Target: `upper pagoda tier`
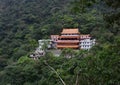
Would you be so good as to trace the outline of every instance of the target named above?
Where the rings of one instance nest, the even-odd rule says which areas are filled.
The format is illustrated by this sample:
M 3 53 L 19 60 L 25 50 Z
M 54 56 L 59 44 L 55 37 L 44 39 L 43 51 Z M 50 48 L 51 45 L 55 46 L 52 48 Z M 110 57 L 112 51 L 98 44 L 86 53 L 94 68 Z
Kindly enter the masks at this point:
M 80 39 L 80 36 L 78 35 L 76 36 L 72 35 L 66 36 L 67 35 L 63 36 L 59 36 L 59 39 L 65 38 L 64 39 L 66 38 L 67 39 Z
M 79 35 L 80 33 L 78 29 L 79 28 L 73 28 L 75 29 L 71 28 L 73 29 L 64 28 L 62 32 L 61 31 L 61 35 L 66 35 L 70 34 L 75 35 Z

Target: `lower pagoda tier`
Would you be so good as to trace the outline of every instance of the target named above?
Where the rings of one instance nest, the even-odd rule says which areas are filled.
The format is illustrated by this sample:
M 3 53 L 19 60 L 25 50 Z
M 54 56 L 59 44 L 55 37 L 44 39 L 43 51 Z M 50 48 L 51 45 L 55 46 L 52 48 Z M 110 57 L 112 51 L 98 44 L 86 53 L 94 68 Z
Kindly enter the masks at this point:
M 57 48 L 60 49 L 68 48 L 79 49 L 79 45 L 57 45 Z
M 56 41 L 56 43 L 60 44 L 58 43 L 64 43 L 62 44 L 66 43 L 69 44 L 69 43 L 73 44 L 71 43 L 79 43 L 81 41 L 77 40 L 60 40 Z

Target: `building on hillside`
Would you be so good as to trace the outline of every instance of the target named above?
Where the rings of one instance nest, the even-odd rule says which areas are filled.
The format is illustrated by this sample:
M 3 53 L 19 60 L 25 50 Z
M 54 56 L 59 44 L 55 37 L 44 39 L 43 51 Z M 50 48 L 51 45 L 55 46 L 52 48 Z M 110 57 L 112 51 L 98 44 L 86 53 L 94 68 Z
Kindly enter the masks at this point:
M 77 49 L 81 49 L 88 50 L 93 46 L 95 45 L 95 39 L 91 39 L 93 38 L 89 35 L 91 34 L 80 34 L 79 30 L 77 29 L 79 28 L 72 28 L 70 29 L 63 29 L 60 35 L 51 35 L 51 39 L 46 39 L 38 40 L 39 44 L 39 47 L 34 51 L 36 52 L 34 52 L 29 56 L 32 58 L 35 60 L 36 60 L 42 56 L 44 56 L 46 51 L 47 50 L 51 48 L 60 49 L 68 48 Z M 58 56 L 59 54 L 56 49 L 56 52 L 53 53 L 56 53 Z
M 60 37 L 58 34 L 57 37 L 55 36 L 57 35 L 51 35 L 51 41 L 52 39 L 55 44 L 55 47 L 58 49 L 68 48 L 72 48 L 79 49 L 79 47 L 80 35 L 79 37 L 80 34 L 78 30 L 79 29 L 63 29 L 63 32 L 62 30 Z M 56 38 L 57 38 L 58 39 L 54 39 Z M 54 42 L 54 40 L 55 40 L 55 41 Z
M 50 39 L 41 39 L 43 40 L 38 40 L 39 46 L 38 48 L 44 50 L 46 47 L 48 49 L 52 47 L 52 40 Z M 54 41 L 55 41 L 55 40 L 54 39 Z
M 80 33 L 78 29 L 79 28 L 72 28 L 70 29 L 63 29 L 61 33 L 61 35 L 51 35 L 51 40 L 52 44 L 51 44 L 53 48 L 61 49 L 66 48 L 79 49 L 83 49 L 88 50 L 93 46 L 95 45 L 95 39 L 91 39 L 93 38 L 89 35 L 91 34 L 84 34 L 86 35 L 80 34 Z
M 91 39 L 91 38 L 90 34 L 86 34 L 88 35 L 80 35 L 80 48 L 83 49 L 88 50 L 93 46 L 95 45 L 95 39 Z
M 57 43 L 59 36 L 60 35 L 51 35 L 51 47 L 54 48 L 58 48 L 56 47 L 57 45 L 56 41 Z
M 42 56 L 46 55 L 45 54 L 45 50 L 49 48 L 51 48 L 51 46 L 52 44 L 50 39 L 41 39 L 43 40 L 38 40 L 39 44 L 39 46 L 40 47 L 36 48 L 35 52 L 33 52 L 30 56 L 30 58 L 34 58 L 32 59 L 36 60 Z

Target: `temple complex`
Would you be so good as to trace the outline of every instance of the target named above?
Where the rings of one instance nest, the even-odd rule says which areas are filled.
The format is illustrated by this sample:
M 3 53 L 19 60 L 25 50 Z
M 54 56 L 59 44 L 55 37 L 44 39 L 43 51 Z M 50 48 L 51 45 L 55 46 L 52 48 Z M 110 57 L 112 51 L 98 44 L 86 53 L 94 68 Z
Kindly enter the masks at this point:
M 82 34 L 80 33 L 78 28 L 68 28 L 70 29 L 64 28 L 61 33 L 60 35 L 51 35 L 51 39 L 46 39 L 38 40 L 39 44 L 39 47 L 34 51 L 36 52 L 33 52 L 30 56 L 30 58 L 34 58 L 32 59 L 36 60 L 41 57 L 45 55 L 45 49 L 62 49 L 66 48 L 79 49 L 89 50 L 91 47 L 95 45 L 95 39 L 91 39 L 93 38 L 89 35 L 91 34 Z M 60 55 L 60 51 L 58 50 L 55 51 L 57 52 L 53 52 L 58 56 Z
M 72 29 L 68 28 L 70 29 L 64 28 L 61 33 L 61 35 L 51 35 L 51 39 L 53 47 L 59 49 L 67 48 L 78 49 L 84 49 L 89 50 L 94 44 L 95 46 L 95 39 L 91 39 L 91 38 L 90 34 L 84 34 L 86 35 L 80 34 L 80 33 L 78 28 L 70 28 Z

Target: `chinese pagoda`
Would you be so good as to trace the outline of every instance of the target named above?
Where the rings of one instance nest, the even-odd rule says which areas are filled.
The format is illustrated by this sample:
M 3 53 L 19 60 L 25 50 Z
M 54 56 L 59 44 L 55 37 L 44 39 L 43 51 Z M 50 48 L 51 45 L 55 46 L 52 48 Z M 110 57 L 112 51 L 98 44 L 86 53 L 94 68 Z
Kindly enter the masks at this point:
M 84 49 L 89 50 L 95 43 L 95 39 L 92 40 L 90 35 L 89 34 L 85 35 L 82 34 L 82 36 L 80 33 L 78 29 L 79 28 L 71 28 L 67 29 L 69 28 L 64 28 L 61 33 L 61 35 L 51 35 L 52 45 L 54 48 L 61 49 L 65 48 L 80 49 Z

